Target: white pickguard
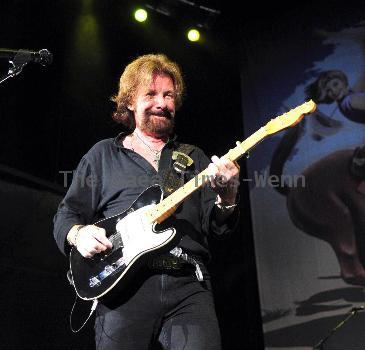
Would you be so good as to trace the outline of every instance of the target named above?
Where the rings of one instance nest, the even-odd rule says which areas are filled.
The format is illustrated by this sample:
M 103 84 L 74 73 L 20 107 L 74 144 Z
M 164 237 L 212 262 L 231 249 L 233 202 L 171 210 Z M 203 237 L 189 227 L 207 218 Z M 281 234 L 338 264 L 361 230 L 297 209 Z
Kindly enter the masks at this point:
M 163 246 L 173 238 L 175 234 L 175 229 L 171 228 L 161 232 L 154 232 L 155 224 L 149 223 L 146 215 L 145 214 L 149 209 L 153 208 L 156 204 L 151 204 L 130 213 L 118 222 L 115 229 L 120 233 L 123 243 L 123 262 L 128 265 L 137 257 L 147 252 Z

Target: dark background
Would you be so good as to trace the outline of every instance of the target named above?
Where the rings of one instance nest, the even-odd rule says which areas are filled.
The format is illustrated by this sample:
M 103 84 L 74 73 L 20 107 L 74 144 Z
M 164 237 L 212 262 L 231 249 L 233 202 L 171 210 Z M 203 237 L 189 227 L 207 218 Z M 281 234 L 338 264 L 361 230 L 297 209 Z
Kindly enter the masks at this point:
M 148 23 L 142 24 L 133 21 L 131 14 L 136 1 L 91 0 L 75 1 L 17 0 L 0 2 L 0 46 L 4 48 L 37 50 L 48 48 L 54 55 L 54 63 L 46 68 L 30 63 L 20 75 L 0 85 L 0 158 L 2 223 L 0 227 L 2 236 L 0 272 L 2 276 L 0 303 L 2 314 L 0 319 L 2 348 L 86 349 L 93 346 L 92 321 L 78 335 L 72 334 L 68 326 L 68 316 L 72 306 L 74 294 L 66 281 L 67 259 L 58 252 L 52 237 L 52 218 L 65 189 L 63 172 L 75 169 L 81 157 L 93 144 L 101 139 L 114 136 L 120 131 L 110 118 L 114 107 L 109 98 L 117 92 L 118 79 L 126 64 L 141 54 L 162 52 L 180 64 L 184 73 L 187 89 L 186 101 L 178 114 L 177 133 L 182 141 L 199 145 L 209 155 L 222 155 L 244 138 L 243 111 L 241 104 L 241 65 L 245 60 L 245 39 L 257 38 L 258 42 L 269 42 L 271 36 L 284 35 L 291 29 L 283 23 L 295 24 L 295 16 L 309 15 L 311 9 L 308 3 L 300 9 L 295 5 L 266 4 L 264 8 L 259 4 L 252 4 L 241 11 L 226 1 L 202 1 L 198 3 L 220 10 L 221 14 L 210 20 L 210 29 L 203 32 L 203 43 L 188 43 L 184 36 L 185 27 L 198 15 L 182 5 L 173 9 L 175 13 L 170 17 L 151 12 Z M 223 241 L 211 241 L 214 257 L 210 268 L 213 272 L 218 315 L 221 325 L 224 349 L 259 349 L 263 347 L 248 193 L 244 181 L 241 187 L 241 224 L 235 235 Z M 5 75 L 9 66 L 7 60 L 0 60 L 0 74 Z M 85 310 L 77 309 L 75 320 L 81 320 L 88 313 L 87 306 Z M 242 177 L 246 176 L 245 161 L 241 160 Z

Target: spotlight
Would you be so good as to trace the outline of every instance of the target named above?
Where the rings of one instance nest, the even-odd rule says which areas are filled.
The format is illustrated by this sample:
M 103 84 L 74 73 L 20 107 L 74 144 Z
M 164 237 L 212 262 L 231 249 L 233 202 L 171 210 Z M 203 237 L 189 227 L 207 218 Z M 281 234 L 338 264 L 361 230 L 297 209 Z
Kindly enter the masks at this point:
M 143 22 L 147 20 L 148 15 L 147 11 L 144 9 L 140 8 L 138 9 L 134 12 L 134 16 L 135 20 L 139 22 Z
M 200 34 L 199 30 L 198 30 L 194 28 L 193 29 L 189 29 L 187 35 L 188 39 L 193 42 L 197 42 L 200 38 Z

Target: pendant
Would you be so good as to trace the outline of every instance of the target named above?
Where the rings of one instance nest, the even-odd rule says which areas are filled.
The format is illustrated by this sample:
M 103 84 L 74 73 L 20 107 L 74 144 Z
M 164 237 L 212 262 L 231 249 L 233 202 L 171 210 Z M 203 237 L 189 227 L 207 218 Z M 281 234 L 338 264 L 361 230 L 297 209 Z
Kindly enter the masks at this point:
M 160 160 L 160 152 L 158 153 L 156 153 L 153 161 L 156 165 L 158 165 Z

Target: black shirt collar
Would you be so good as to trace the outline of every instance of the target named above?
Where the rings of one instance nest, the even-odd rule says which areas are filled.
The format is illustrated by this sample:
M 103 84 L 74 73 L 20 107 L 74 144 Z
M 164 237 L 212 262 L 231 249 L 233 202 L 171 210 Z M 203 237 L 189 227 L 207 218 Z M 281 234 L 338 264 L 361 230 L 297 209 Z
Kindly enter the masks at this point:
M 113 139 L 113 144 L 118 148 L 124 148 L 121 141 L 126 136 L 131 134 L 130 132 L 122 131 Z M 176 144 L 177 136 L 174 132 L 169 138 L 167 143 L 166 144 L 168 148 L 172 147 Z

